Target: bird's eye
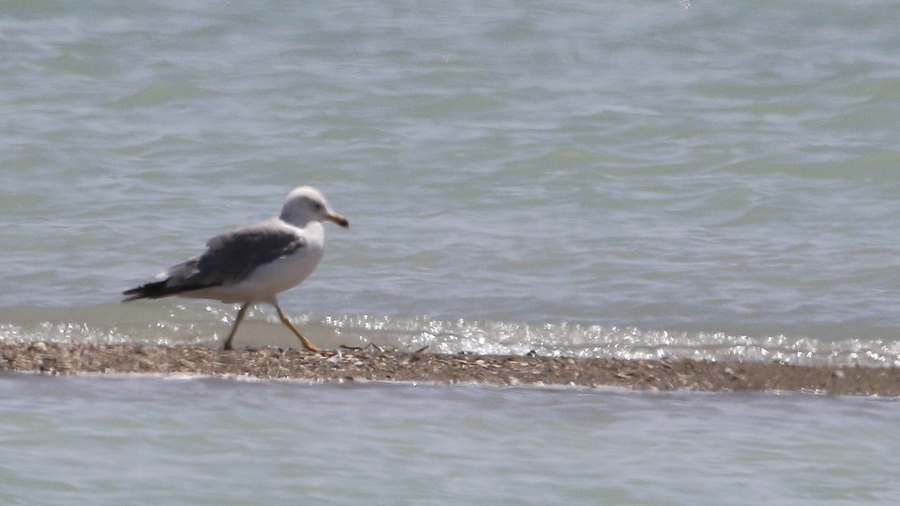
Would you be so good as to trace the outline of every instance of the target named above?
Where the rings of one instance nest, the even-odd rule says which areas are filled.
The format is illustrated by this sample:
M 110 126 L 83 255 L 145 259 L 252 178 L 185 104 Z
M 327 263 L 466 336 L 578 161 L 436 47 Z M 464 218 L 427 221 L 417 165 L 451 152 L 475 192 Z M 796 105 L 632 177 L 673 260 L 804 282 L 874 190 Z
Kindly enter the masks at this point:
M 323 209 L 323 205 L 321 203 L 315 202 L 313 206 L 315 211 L 319 212 L 320 211 Z

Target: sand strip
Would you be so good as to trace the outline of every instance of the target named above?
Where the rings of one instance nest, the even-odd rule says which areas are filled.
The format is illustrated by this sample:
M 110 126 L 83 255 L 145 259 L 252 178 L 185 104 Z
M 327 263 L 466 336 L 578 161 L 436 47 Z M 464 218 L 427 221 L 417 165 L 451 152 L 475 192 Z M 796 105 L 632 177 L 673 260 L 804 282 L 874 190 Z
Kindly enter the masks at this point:
M 759 391 L 791 391 L 808 393 L 900 396 L 900 368 L 870 368 L 808 367 L 774 364 L 705 362 L 686 359 L 657 361 L 527 356 L 494 356 L 467 354 L 445 355 L 426 353 L 385 352 L 374 350 L 342 350 L 338 355 L 326 356 L 301 350 L 272 348 L 226 351 L 212 348 L 189 346 L 88 345 L 39 343 L 0 343 L 0 369 L 55 374 L 102 373 L 187 374 L 268 379 L 298 379 L 331 382 L 370 381 L 396 381 L 444 384 L 599 386 L 614 386 L 640 390 Z

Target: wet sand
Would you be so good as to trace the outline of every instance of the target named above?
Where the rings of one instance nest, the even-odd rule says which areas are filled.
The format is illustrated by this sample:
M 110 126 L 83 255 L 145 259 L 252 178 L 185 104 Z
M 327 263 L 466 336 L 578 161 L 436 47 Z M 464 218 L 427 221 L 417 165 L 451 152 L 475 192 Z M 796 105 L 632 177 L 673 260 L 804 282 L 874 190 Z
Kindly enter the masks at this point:
M 104 373 L 109 374 L 198 374 L 219 377 L 247 377 L 263 379 L 297 379 L 321 382 L 397 381 L 437 384 L 459 384 L 603 387 L 610 386 L 642 390 L 755 391 L 788 391 L 812 393 L 894 396 L 900 395 L 900 368 L 812 367 L 750 363 L 717 363 L 685 359 L 657 361 L 528 356 L 497 356 L 466 354 L 444 355 L 424 352 L 414 353 L 371 350 L 343 350 L 331 356 L 294 349 L 269 348 L 227 351 L 195 346 L 83 345 L 82 344 L 37 343 L 0 343 L 0 370 L 60 374 Z

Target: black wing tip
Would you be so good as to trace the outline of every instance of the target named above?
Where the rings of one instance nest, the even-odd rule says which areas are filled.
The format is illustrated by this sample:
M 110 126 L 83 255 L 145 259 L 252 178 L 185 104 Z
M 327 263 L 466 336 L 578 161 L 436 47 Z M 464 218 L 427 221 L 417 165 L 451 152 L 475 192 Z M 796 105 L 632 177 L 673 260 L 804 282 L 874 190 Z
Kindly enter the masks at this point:
M 208 284 L 172 283 L 172 278 L 145 284 L 122 292 L 123 297 L 122 302 L 127 302 L 140 299 L 157 299 L 194 291 L 212 287 L 218 285 Z
M 127 302 L 140 299 L 151 299 L 164 297 L 176 293 L 169 287 L 167 287 L 168 280 L 148 283 L 122 292 L 123 297 L 122 302 Z

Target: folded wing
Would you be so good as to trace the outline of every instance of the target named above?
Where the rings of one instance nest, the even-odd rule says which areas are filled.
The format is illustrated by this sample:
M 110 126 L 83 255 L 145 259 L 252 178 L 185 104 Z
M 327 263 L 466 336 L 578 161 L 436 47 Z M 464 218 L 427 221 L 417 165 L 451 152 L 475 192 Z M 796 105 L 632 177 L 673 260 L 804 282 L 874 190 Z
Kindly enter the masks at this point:
M 259 225 L 236 230 L 212 238 L 207 244 L 208 250 L 204 253 L 183 263 L 172 267 L 160 276 L 164 278 L 160 281 L 148 283 L 123 292 L 126 301 L 145 298 L 155 299 L 206 288 L 233 285 L 245 280 L 258 267 L 293 253 L 306 246 L 306 241 L 290 229 L 267 221 Z

